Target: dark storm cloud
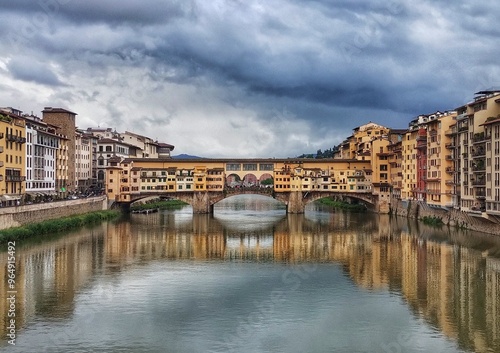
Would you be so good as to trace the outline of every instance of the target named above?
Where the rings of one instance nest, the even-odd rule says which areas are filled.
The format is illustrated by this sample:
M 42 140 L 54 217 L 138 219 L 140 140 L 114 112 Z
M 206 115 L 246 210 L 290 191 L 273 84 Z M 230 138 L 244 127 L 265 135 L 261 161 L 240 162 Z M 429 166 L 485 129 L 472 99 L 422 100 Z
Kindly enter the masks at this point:
M 111 121 L 127 123 L 128 111 L 148 102 L 152 111 L 146 126 L 162 123 L 160 110 L 177 112 L 167 118 L 173 126 L 183 104 L 191 108 L 193 100 L 200 102 L 205 94 L 214 111 L 231 107 L 238 111 L 251 110 L 259 121 L 280 120 L 278 111 L 289 110 L 287 118 L 305 122 L 311 126 L 311 140 L 339 130 L 346 133 L 356 126 L 370 120 L 403 128 L 413 116 L 458 107 L 477 90 L 500 85 L 499 50 L 497 43 L 500 32 L 496 23 L 500 15 L 500 4 L 465 1 L 437 1 L 321 0 L 271 0 L 266 2 L 226 0 L 203 1 L 69 0 L 0 0 L 0 19 L 6 24 L 0 31 L 4 38 L 13 38 L 18 41 L 3 41 L 0 48 L 18 55 L 31 55 L 38 64 L 29 66 L 12 59 L 5 66 L 13 78 L 56 87 L 71 78 L 71 86 L 82 84 L 82 78 L 92 78 L 87 87 L 76 87 L 71 97 L 90 104 L 101 104 Z M 168 104 L 157 99 L 149 104 L 148 98 L 156 94 L 174 97 Z M 229 127 L 245 126 L 243 116 L 232 117 Z M 194 111 L 186 115 L 191 122 L 200 112 Z M 59 65 L 57 73 L 52 67 L 40 63 Z M 62 91 L 52 97 L 66 97 Z
M 125 23 L 136 24 L 141 24 L 161 23 L 176 18 L 193 16 L 195 12 L 196 6 L 194 1 L 186 0 L 169 1 L 159 0 L 138 1 L 124 0 L 88 0 L 84 1 L 74 0 L 18 0 L 14 1 L 6 0 L 1 0 L 0 5 L 4 11 L 21 12 L 26 15 L 43 12 L 53 18 L 58 17 L 62 17 L 73 22 L 82 23 L 93 23 L 98 22 L 112 24 L 121 24 Z
M 39 84 L 51 86 L 59 86 L 63 84 L 58 78 L 50 69 L 46 64 L 41 63 L 29 58 L 15 58 L 8 63 L 7 67 L 11 75 L 16 79 L 24 81 L 30 81 L 35 82 Z

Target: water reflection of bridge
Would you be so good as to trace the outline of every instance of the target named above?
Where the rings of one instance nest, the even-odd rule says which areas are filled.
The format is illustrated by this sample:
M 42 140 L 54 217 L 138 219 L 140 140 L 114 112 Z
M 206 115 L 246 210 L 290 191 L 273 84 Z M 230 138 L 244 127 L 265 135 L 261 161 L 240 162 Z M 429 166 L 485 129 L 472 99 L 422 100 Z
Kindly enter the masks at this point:
M 151 220 L 147 228 L 143 224 L 124 222 L 98 229 L 88 236 L 85 232 L 47 244 L 24 249 L 18 252 L 18 322 L 21 326 L 35 316 L 60 317 L 74 306 L 75 294 L 91 284 L 96 273 L 119 273 L 134 263 L 146 263 L 151 260 L 188 259 L 202 260 L 215 259 L 235 261 L 274 261 L 294 264 L 308 261 L 340 263 L 355 283 L 370 290 L 388 290 L 401 294 L 412 310 L 449 337 L 455 339 L 463 349 L 484 352 L 500 351 L 500 260 L 483 257 L 481 252 L 446 243 L 428 240 L 436 235 L 429 229 L 429 238 L 415 237 L 412 229 L 382 216 L 379 221 L 367 219 L 362 228 L 353 231 L 349 229 L 351 214 L 332 215 L 335 219 L 334 225 L 310 220 L 302 216 L 289 215 L 272 224 L 245 230 L 235 229 L 208 215 L 169 217 L 161 219 L 161 213 L 145 218 Z M 6 317 L 7 303 L 0 304 L 0 314 Z M 3 265 L 1 274 L 5 279 L 6 269 Z M 6 291 L 4 280 L 1 290 Z M 65 308 L 58 312 L 57 307 Z M 0 255 L 4 261 L 5 253 Z

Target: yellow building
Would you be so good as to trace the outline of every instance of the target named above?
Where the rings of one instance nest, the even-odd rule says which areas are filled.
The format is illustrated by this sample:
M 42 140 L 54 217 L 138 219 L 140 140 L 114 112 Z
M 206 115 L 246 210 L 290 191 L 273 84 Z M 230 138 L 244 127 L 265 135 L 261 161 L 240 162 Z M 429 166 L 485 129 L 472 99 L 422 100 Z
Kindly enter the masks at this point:
M 224 173 L 224 169 L 222 168 L 210 168 L 212 169 L 208 169 L 207 173 L 206 184 L 206 188 L 211 191 L 222 191 L 224 188 L 224 179 L 225 181 Z M 175 183 L 175 177 L 174 179 L 174 185 Z
M 21 116 L 21 111 L 9 108 L 0 110 L 0 205 L 5 206 L 14 206 L 19 204 L 25 193 L 25 188 L 26 152 L 25 146 L 26 140 L 25 121 Z
M 431 206 L 443 208 L 452 208 L 454 205 L 453 201 L 454 185 L 453 173 L 450 172 L 454 165 L 454 160 L 455 154 L 451 144 L 451 138 L 446 133 L 454 123 L 456 116 L 456 112 L 438 112 L 427 116 L 427 121 L 421 125 L 427 130 L 427 147 L 426 178 L 425 182 L 426 186 L 426 203 Z
M 372 183 L 373 188 L 372 193 L 379 196 L 380 201 L 390 202 L 391 189 L 392 185 L 390 182 L 391 169 L 390 171 L 391 165 L 389 161 L 393 154 L 389 150 L 390 141 L 386 138 L 384 139 L 376 139 L 371 142 L 371 145 L 373 156 L 371 165 L 373 170 Z
M 401 199 L 401 193 L 403 186 L 402 160 L 403 159 L 402 148 L 402 142 L 400 139 L 399 141 L 390 143 L 387 147 L 389 154 L 388 160 L 390 165 L 390 181 L 392 188 L 392 197 L 397 199 Z
M 58 133 L 60 140 L 59 148 L 56 151 L 56 192 L 59 197 L 66 197 L 68 194 L 68 182 L 69 176 L 68 172 L 69 168 L 68 166 L 69 160 L 69 140 L 64 134 Z
M 485 138 L 487 141 L 492 140 L 486 143 L 487 177 L 486 182 L 488 183 L 486 187 L 486 212 L 489 217 L 496 217 L 497 221 L 500 221 L 500 116 L 487 119 L 483 125 Z
M 289 165 L 288 167 L 282 166 L 284 167 L 279 168 L 275 168 L 274 173 L 274 187 L 275 191 L 280 192 L 285 192 L 290 191 L 291 183 L 291 173 Z
M 334 158 L 341 159 L 372 160 L 372 141 L 379 139 L 387 139 L 390 131 L 390 129 L 372 122 L 360 126 L 353 129 L 353 134 L 346 139 L 340 146 L 338 151 Z
M 488 216 L 486 209 L 486 197 L 491 205 L 490 215 L 494 216 L 493 203 L 498 207 L 495 195 L 499 198 L 500 176 L 500 148 L 497 135 L 488 128 L 492 126 L 498 126 L 498 123 L 488 124 L 500 116 L 500 91 L 482 91 L 476 93 L 474 100 L 462 106 L 457 109 L 458 146 L 457 150 L 459 159 L 454 162 L 462 167 L 460 178 L 462 186 L 460 192 L 460 208 L 473 215 Z
M 418 132 L 418 129 L 411 125 L 409 129 L 406 133 L 402 142 L 402 159 L 401 163 L 402 175 L 404 180 L 402 181 L 401 198 L 403 200 L 412 200 L 415 198 L 414 191 L 416 187 L 417 182 L 416 175 L 417 166 L 416 159 L 416 140 Z

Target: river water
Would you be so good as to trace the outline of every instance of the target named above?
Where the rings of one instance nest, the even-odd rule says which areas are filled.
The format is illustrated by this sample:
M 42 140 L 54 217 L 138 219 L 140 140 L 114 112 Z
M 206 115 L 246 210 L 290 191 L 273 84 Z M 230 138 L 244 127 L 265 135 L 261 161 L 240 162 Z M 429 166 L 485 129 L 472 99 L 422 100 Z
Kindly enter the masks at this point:
M 500 237 L 477 234 L 471 232 L 432 228 L 404 219 L 374 214 L 357 214 L 325 209 L 313 203 L 303 215 L 286 215 L 282 206 L 270 198 L 238 195 L 216 204 L 214 215 L 193 215 L 190 206 L 149 215 L 132 215 L 128 218 L 45 239 L 16 242 L 15 347 L 8 343 L 7 265 L 2 266 L 2 333 L 0 352 L 170 352 L 174 353 L 225 352 L 500 352 Z M 7 263 L 7 252 L 0 253 L 2 264 Z

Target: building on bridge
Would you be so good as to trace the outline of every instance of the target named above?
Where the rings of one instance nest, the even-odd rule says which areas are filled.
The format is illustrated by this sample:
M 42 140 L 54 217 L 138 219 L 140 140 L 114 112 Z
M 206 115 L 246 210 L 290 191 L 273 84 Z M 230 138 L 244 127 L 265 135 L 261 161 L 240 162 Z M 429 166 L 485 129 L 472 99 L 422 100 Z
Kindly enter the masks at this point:
M 245 193 L 265 194 L 282 201 L 288 206 L 288 211 L 294 213 L 302 213 L 306 203 L 324 197 L 333 196 L 358 198 L 373 204 L 372 169 L 370 161 L 327 159 L 318 160 L 314 159 L 283 160 L 273 159 L 195 159 L 184 160 L 172 159 L 167 160 L 138 158 L 113 158 L 107 167 L 106 180 L 106 191 L 110 201 L 127 204 L 148 196 L 165 196 L 177 198 L 192 204 L 196 213 L 208 213 L 213 204 L 228 196 Z M 243 183 L 235 187 L 233 183 L 236 176 L 242 181 L 253 180 L 257 183 Z M 275 182 L 270 189 L 260 181 L 271 179 Z

